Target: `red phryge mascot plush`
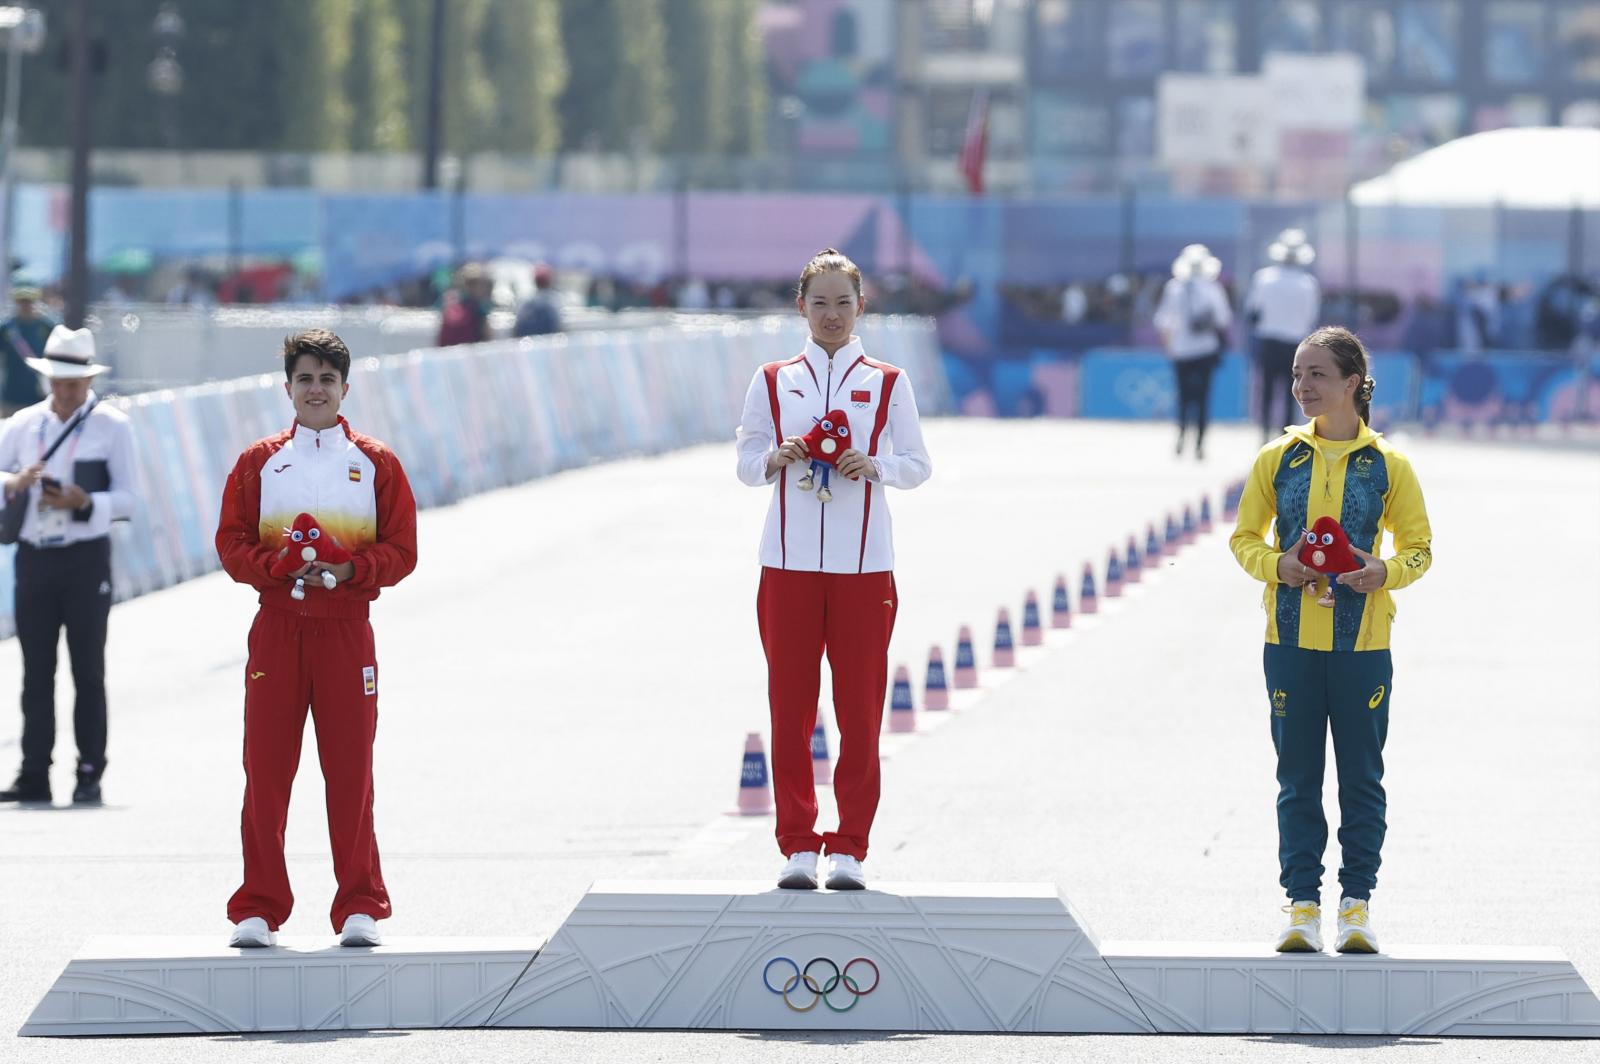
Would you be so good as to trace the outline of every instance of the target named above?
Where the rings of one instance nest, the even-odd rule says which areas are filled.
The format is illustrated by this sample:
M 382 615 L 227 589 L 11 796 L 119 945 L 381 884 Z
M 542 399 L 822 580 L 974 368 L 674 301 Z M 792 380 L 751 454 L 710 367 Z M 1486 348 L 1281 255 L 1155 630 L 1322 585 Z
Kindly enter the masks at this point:
M 821 483 L 817 490 L 817 497 L 820 502 L 830 502 L 833 496 L 829 488 L 830 471 L 837 466 L 838 459 L 850 445 L 850 430 L 847 415 L 838 409 L 829 411 L 821 420 L 813 418 L 814 426 L 803 438 L 808 447 L 811 461 L 809 470 L 799 481 L 797 485 L 801 491 L 811 491 L 814 483 L 813 476 L 820 469 Z
M 276 578 L 284 577 L 309 562 L 318 561 L 335 565 L 350 561 L 352 556 L 332 535 L 322 530 L 313 516 L 303 512 L 294 519 L 291 527 L 284 530 L 285 545 L 269 571 Z M 305 598 L 305 578 L 298 578 L 290 595 L 297 601 Z M 336 586 L 337 582 L 332 573 L 322 571 L 322 585 L 331 592 Z
M 1325 516 L 1317 519 L 1312 528 L 1304 533 L 1304 542 L 1297 557 L 1304 564 L 1324 574 L 1331 576 L 1359 570 L 1364 566 L 1353 552 L 1347 535 L 1340 524 L 1331 517 Z M 1333 603 L 1333 583 L 1330 579 L 1324 592 L 1318 601 L 1320 605 L 1332 607 Z

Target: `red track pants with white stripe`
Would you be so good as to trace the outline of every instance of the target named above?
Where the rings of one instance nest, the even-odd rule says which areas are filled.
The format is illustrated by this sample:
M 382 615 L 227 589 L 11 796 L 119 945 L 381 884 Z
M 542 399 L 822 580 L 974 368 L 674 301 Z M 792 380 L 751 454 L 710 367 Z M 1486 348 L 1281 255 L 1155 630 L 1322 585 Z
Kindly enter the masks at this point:
M 259 916 L 275 931 L 288 917 L 294 904 L 284 857 L 285 828 L 291 789 L 298 767 L 308 707 L 313 717 L 322 772 L 337 892 L 329 914 L 336 932 L 351 914 L 362 913 L 382 920 L 392 912 L 381 871 L 373 821 L 372 751 L 377 721 L 377 672 L 372 628 L 365 618 L 310 617 L 268 607 L 260 608 L 250 631 L 246 681 L 244 740 L 245 792 L 241 823 L 245 880 L 227 904 L 230 921 Z
M 776 839 L 784 855 L 807 851 L 845 854 L 864 860 L 880 794 L 878 743 L 888 678 L 887 651 L 898 608 L 898 597 L 892 572 L 842 574 L 763 568 L 758 596 L 758 623 L 769 667 L 773 776 L 777 813 Z M 839 831 L 819 835 L 815 830 L 818 811 L 810 747 L 820 692 L 820 661 L 825 648 L 832 674 L 834 711 L 840 734 L 840 750 L 832 781 L 839 816 Z

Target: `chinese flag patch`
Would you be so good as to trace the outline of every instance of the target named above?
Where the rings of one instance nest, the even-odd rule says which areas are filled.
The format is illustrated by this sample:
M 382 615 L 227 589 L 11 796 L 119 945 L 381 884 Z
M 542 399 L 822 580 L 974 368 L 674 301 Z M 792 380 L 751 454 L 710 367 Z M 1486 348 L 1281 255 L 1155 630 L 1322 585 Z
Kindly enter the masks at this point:
M 852 390 L 850 399 L 852 403 L 866 403 L 870 402 L 870 392 L 867 390 Z

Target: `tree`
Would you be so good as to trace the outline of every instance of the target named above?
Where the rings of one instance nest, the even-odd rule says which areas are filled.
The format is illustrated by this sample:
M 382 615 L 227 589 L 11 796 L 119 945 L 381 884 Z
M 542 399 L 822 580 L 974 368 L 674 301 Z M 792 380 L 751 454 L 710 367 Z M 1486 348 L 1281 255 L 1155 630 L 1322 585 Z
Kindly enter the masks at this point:
M 745 156 L 761 154 L 765 148 L 768 111 L 768 76 L 765 44 L 758 19 L 759 0 L 730 0 L 729 22 L 733 26 L 730 53 L 734 58 L 731 68 L 730 87 L 731 110 L 729 139 L 722 147 L 723 152 Z
M 568 71 L 562 38 L 560 0 L 493 0 L 482 44 L 484 63 L 494 91 L 495 117 L 489 147 L 511 153 L 553 154 L 560 146 L 561 130 L 558 102 L 567 81 Z
M 673 116 L 667 60 L 667 42 L 661 0 L 562 0 L 562 31 L 570 73 L 560 104 L 564 146 L 570 149 L 595 148 L 612 151 L 659 148 L 666 143 Z
M 733 59 L 730 46 L 734 32 L 727 19 L 733 5 L 726 0 L 679 0 L 666 27 L 668 53 L 672 56 L 674 114 L 668 146 L 673 153 L 684 155 L 706 155 L 721 152 L 731 138 L 732 102 L 730 98 Z
M 345 85 L 345 70 L 350 60 L 355 0 L 279 0 L 277 25 L 271 43 L 279 53 L 277 84 L 271 89 L 282 112 L 282 134 L 277 147 L 293 151 L 347 150 L 354 110 Z
M 392 0 L 357 0 L 351 30 L 351 55 L 345 74 L 345 94 L 351 102 L 352 113 L 348 139 L 351 148 L 361 151 L 394 151 L 407 149 L 413 145 L 402 49 L 403 25 Z

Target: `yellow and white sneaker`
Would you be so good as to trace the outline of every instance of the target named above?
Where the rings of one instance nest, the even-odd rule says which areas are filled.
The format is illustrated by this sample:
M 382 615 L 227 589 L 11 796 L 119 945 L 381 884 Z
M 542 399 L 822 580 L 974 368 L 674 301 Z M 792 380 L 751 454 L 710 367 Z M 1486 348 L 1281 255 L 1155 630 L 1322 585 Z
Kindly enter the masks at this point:
M 1340 953 L 1362 953 L 1373 954 L 1379 951 L 1378 941 L 1370 923 L 1368 903 L 1365 899 L 1343 898 L 1340 903 L 1337 918 L 1336 950 Z
M 1275 946 L 1277 952 L 1322 952 L 1320 904 L 1312 901 L 1296 901 L 1282 910 L 1289 913 L 1289 923 L 1279 937 Z

